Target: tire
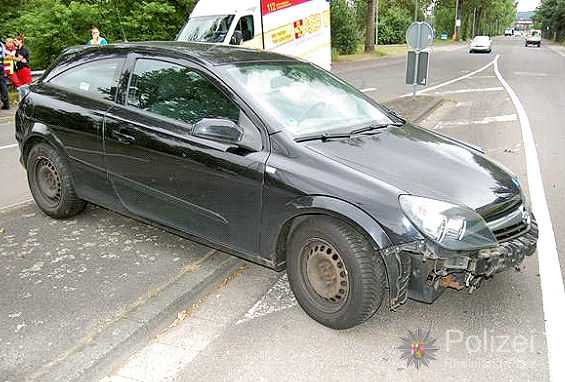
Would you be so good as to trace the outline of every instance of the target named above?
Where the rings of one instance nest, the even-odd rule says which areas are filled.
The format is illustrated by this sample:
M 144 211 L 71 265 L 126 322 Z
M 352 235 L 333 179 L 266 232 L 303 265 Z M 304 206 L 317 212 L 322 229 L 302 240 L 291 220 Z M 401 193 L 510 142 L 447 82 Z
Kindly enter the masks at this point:
M 366 238 L 359 232 L 347 224 L 333 218 L 317 216 L 309 218 L 300 224 L 293 233 L 289 241 L 287 257 L 287 270 L 291 288 L 299 304 L 307 314 L 322 325 L 335 329 L 347 329 L 363 323 L 375 314 L 383 303 L 387 286 L 387 279 L 383 260 L 374 250 Z
M 33 197 L 39 208 L 46 214 L 51 217 L 59 219 L 72 217 L 83 211 L 87 203 L 78 197 L 72 183 L 71 172 L 68 164 L 65 158 L 54 148 L 50 145 L 45 143 L 40 143 L 35 145 L 31 148 L 27 159 L 26 166 L 29 186 Z

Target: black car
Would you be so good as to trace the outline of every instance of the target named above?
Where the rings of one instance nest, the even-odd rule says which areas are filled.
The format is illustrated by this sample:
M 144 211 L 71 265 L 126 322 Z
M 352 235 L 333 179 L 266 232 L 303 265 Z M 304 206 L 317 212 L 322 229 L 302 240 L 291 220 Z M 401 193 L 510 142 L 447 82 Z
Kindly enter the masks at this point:
M 16 116 L 16 134 L 33 197 L 40 209 L 53 218 L 67 218 L 82 212 L 87 201 L 160 227 L 279 271 L 286 268 L 293 292 L 303 309 L 318 322 L 338 330 L 355 326 L 370 318 L 383 304 L 394 309 L 410 298 L 431 304 L 447 287 L 476 289 L 482 280 L 506 269 L 516 268 L 536 249 L 537 227 L 517 179 L 470 145 L 414 126 L 340 79 L 314 65 L 274 53 L 205 44 L 155 42 L 72 49 L 63 54 L 23 98 Z

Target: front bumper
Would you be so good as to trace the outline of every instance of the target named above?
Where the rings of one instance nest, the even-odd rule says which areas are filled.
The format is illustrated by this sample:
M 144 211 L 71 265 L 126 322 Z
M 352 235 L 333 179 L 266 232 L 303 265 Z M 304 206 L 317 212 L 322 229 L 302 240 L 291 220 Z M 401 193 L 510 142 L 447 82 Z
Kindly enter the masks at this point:
M 477 52 L 487 52 L 491 51 L 491 47 L 477 46 L 471 46 L 470 49 L 470 51 Z
M 517 236 L 501 242 L 495 247 L 472 252 L 461 252 L 441 250 L 431 242 L 423 241 L 399 246 L 388 250 L 389 255 L 393 254 L 397 257 L 398 269 L 397 280 L 391 290 L 391 305 L 393 309 L 404 303 L 408 298 L 427 303 L 431 303 L 441 295 L 447 288 L 466 289 L 471 293 L 480 286 L 483 280 L 491 277 L 497 273 L 512 269 L 521 270 L 521 265 L 525 257 L 533 255 L 536 250 L 538 235 L 538 229 L 536 221 L 532 218 L 527 230 Z

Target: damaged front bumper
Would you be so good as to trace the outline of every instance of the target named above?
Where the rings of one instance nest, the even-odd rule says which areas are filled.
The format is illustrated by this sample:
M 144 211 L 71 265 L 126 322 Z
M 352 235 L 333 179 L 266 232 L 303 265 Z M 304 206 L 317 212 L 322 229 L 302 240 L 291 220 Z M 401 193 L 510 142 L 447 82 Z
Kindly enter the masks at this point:
M 431 303 L 439 297 L 447 288 L 462 289 L 467 288 L 470 294 L 480 286 L 482 281 L 500 272 L 511 269 L 519 270 L 525 257 L 533 255 L 536 249 L 538 234 L 537 222 L 532 218 L 527 230 L 514 237 L 501 241 L 495 247 L 469 252 L 448 251 L 427 240 L 420 241 L 388 248 L 382 252 L 386 260 L 390 265 L 393 261 L 396 266 L 389 276 L 390 290 L 390 307 L 394 309 L 406 302 L 408 298 L 427 303 Z

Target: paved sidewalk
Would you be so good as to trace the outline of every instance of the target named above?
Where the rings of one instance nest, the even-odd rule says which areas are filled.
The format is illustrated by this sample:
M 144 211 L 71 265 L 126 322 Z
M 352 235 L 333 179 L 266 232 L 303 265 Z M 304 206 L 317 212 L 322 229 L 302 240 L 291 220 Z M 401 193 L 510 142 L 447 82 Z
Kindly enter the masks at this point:
M 23 207 L 0 210 L 0 288 L 2 295 L 0 302 L 0 381 L 64 381 L 107 372 L 123 353 L 128 354 L 164 324 L 170 323 L 180 311 L 199 299 L 201 294 L 218 279 L 223 279 L 239 261 L 232 257 L 100 208 L 90 206 L 84 213 L 73 219 L 65 220 L 54 220 L 41 213 L 32 202 Z

